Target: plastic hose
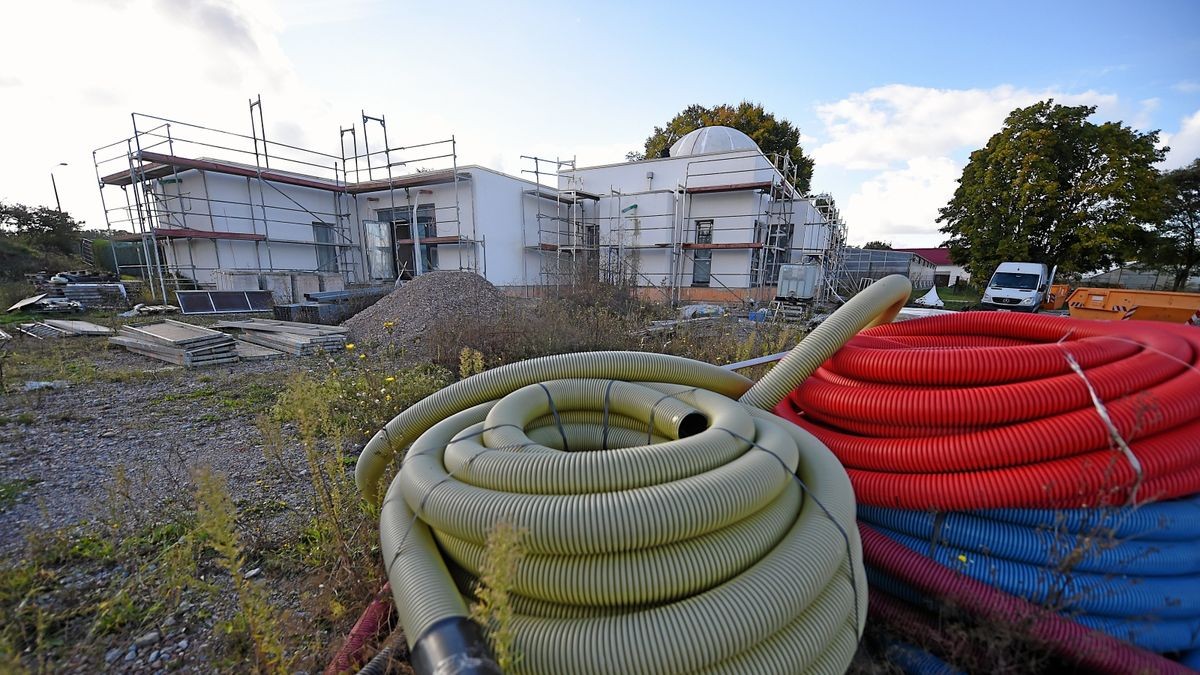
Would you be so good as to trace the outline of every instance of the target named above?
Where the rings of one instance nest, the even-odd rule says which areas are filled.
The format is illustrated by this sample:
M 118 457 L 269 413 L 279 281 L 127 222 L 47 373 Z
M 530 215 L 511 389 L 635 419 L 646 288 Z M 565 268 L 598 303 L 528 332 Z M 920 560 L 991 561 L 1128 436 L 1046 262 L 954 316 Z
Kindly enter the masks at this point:
M 1125 503 L 1137 489 L 1137 501 L 1172 499 L 1200 491 L 1200 371 L 1200 330 L 1136 321 L 1113 323 L 1019 314 L 970 312 L 880 326 L 864 332 L 793 391 L 775 411 L 820 437 L 847 467 L 860 503 L 909 509 L 958 510 L 1003 507 L 1071 507 Z M 1011 343 L 1001 346 L 979 346 L 980 337 L 997 336 Z M 1116 436 L 1128 445 L 1128 453 L 1114 448 Z
M 894 540 L 972 578 L 1031 601 L 1054 605 L 1086 626 L 1157 652 L 1176 652 L 1200 647 L 1200 544 L 1196 537 L 1200 510 L 1196 498 L 1124 509 L 1065 511 L 1047 526 L 1015 509 L 994 514 L 1035 522 L 1037 527 L 963 513 L 936 514 L 859 506 L 860 518 Z M 885 584 L 892 594 L 921 602 L 920 594 L 908 595 L 869 569 L 867 573 L 872 584 Z
M 892 540 L 865 524 L 860 524 L 866 564 L 887 572 L 922 595 L 948 601 L 983 622 L 991 621 L 1025 628 L 1030 636 L 1062 657 L 1077 664 L 1089 672 L 1118 674 L 1135 673 L 1186 673 L 1191 671 L 1182 665 L 1090 629 L 1078 623 L 1042 609 L 940 565 L 931 564 L 928 558 Z M 886 620 L 900 616 L 900 621 L 888 621 L 901 633 L 904 627 L 903 605 L 878 600 L 883 595 L 872 589 L 871 614 Z
M 853 334 L 875 320 L 889 320 L 910 292 L 907 279 L 892 278 L 877 283 L 830 317 L 759 384 L 713 365 L 659 354 L 604 352 L 546 357 L 501 367 L 463 380 L 410 407 L 374 436 L 360 456 L 355 478 L 367 499 L 377 499 L 377 483 L 394 456 L 411 444 L 381 506 L 381 544 L 398 611 L 415 659 L 427 634 L 469 614 L 454 577 L 478 575 L 488 531 L 504 520 L 520 529 L 526 555 L 512 584 L 514 650 L 522 656 L 516 668 L 530 672 L 845 672 L 865 622 L 866 589 L 849 480 L 833 455 L 812 435 L 765 412 Z

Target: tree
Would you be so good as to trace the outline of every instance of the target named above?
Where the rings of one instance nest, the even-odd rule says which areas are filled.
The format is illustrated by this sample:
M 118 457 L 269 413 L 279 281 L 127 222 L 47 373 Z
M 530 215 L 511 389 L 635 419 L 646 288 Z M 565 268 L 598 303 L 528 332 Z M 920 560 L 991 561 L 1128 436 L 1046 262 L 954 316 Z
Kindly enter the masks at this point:
M 1104 268 L 1135 254 L 1145 237 L 1141 224 L 1154 221 L 1161 204 L 1161 190 L 1154 164 L 1162 160 L 1167 149 L 1157 149 L 1158 131 L 1142 134 L 1118 122 L 1095 124 L 1086 119 L 1095 112 L 1095 106 L 1059 106 L 1048 100 L 1010 112 L 1001 131 L 992 136 L 985 147 L 972 153 L 951 201 L 940 212 L 941 232 L 949 236 L 946 243 L 954 260 L 960 260 L 973 275 L 985 275 L 1004 260 L 1057 264 L 1062 272 L 1081 273 Z
M 873 240 L 864 244 L 862 248 L 870 250 L 892 250 L 892 246 L 891 242 L 879 240 Z
M 1200 159 L 1196 159 L 1187 166 L 1163 174 L 1160 179 L 1163 198 L 1163 209 L 1162 218 L 1149 233 L 1149 240 L 1140 259 L 1144 265 L 1173 274 L 1173 290 L 1178 291 L 1184 287 L 1195 269 L 1200 268 Z
M 626 160 L 633 161 L 649 158 L 664 157 L 672 144 L 691 131 L 706 126 L 727 126 L 740 130 L 754 140 L 765 154 L 787 155 L 797 168 L 796 188 L 802 192 L 809 192 L 814 161 L 801 150 L 799 130 L 789 121 L 768 112 L 759 104 L 744 101 L 735 106 L 723 104 L 709 108 L 698 104 L 690 105 L 670 120 L 665 127 L 655 126 L 652 134 L 647 138 L 642 152 L 634 151 L 627 153 Z
M 77 258 L 80 224 L 67 213 L 45 207 L 30 207 L 17 203 L 7 204 L 0 201 L 0 279 L 19 279 L 22 274 L 37 271 L 44 268 L 71 269 L 80 265 L 81 261 Z
M 45 207 L 32 208 L 19 203 L 7 204 L 0 202 L 0 229 L 7 231 L 8 236 L 14 236 L 35 248 L 47 252 L 70 254 L 77 252 L 79 232 L 81 224 L 65 212 Z

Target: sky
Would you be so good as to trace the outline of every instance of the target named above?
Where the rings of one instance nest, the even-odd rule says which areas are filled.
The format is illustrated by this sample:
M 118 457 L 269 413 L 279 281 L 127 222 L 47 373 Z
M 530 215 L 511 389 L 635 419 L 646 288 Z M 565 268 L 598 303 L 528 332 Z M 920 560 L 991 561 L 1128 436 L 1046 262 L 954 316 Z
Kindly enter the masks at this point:
M 386 114 L 391 145 L 408 145 L 455 136 L 460 164 L 480 164 L 516 175 L 528 166 L 520 156 L 574 157 L 580 166 L 622 161 L 626 152 L 639 149 L 653 129 L 693 102 L 710 105 L 751 100 L 800 127 L 804 151 L 815 159 L 813 190 L 831 193 L 843 211 L 852 245 L 880 238 L 898 247 L 938 246 L 937 210 L 949 200 L 970 152 L 983 146 L 1012 110 L 1050 97 L 1063 104 L 1096 106 L 1095 122 L 1117 120 L 1142 132 L 1159 131 L 1160 144 L 1172 147 L 1161 169 L 1184 166 L 1200 153 L 1200 3 L 1189 0 L 1104 1 L 808 2 L 423 2 L 360 0 L 5 0 L 0 6 L 0 139 L 0 201 L 54 206 L 53 173 L 63 208 L 92 228 L 105 226 L 91 151 L 132 135 L 131 112 L 250 134 L 249 99 L 262 95 L 267 137 L 339 155 L 339 129 L 361 121 L 360 114 Z

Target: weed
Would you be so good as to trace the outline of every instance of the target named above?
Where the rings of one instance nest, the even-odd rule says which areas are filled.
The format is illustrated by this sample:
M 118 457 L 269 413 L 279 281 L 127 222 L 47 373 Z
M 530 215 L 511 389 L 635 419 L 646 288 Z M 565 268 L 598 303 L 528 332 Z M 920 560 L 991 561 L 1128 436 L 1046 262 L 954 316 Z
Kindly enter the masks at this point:
M 513 611 L 509 595 L 524 553 L 523 539 L 528 534 L 526 530 L 517 528 L 507 521 L 502 521 L 495 524 L 487 536 L 485 553 L 475 593 L 477 600 L 471 607 L 471 618 L 485 628 L 498 664 L 506 673 L 519 663 L 520 655 L 514 652 L 512 631 Z
M 483 352 L 465 346 L 460 352 L 459 357 L 459 375 L 461 379 L 465 379 L 479 373 L 485 371 Z
M 18 502 L 21 496 L 27 488 L 37 484 L 38 480 L 28 479 L 0 480 L 0 512 L 6 511 Z
M 13 416 L 0 416 L 0 426 L 9 424 L 20 425 L 31 425 L 36 421 L 36 417 L 32 413 L 24 412 Z
M 233 619 L 223 623 L 220 627 L 235 648 L 241 647 L 245 651 L 244 655 L 255 671 L 262 673 L 284 673 L 290 670 L 290 659 L 283 644 L 275 609 L 270 604 L 263 590 L 244 577 L 242 572 L 246 562 L 242 546 L 236 531 L 236 509 L 223 479 L 209 470 L 198 470 L 194 475 L 197 530 L 207 548 L 212 549 L 217 555 L 217 563 L 230 575 L 235 589 L 239 611 Z

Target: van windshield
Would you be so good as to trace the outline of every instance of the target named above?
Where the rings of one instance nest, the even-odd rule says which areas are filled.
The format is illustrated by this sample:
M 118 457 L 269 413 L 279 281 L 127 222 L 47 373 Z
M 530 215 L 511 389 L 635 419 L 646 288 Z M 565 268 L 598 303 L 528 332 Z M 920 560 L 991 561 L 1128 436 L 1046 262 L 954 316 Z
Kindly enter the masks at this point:
M 1000 272 L 996 272 L 993 276 L 989 285 L 994 288 L 1002 288 L 1022 290 L 1034 290 L 1038 287 L 1039 275 L 1022 273 Z

